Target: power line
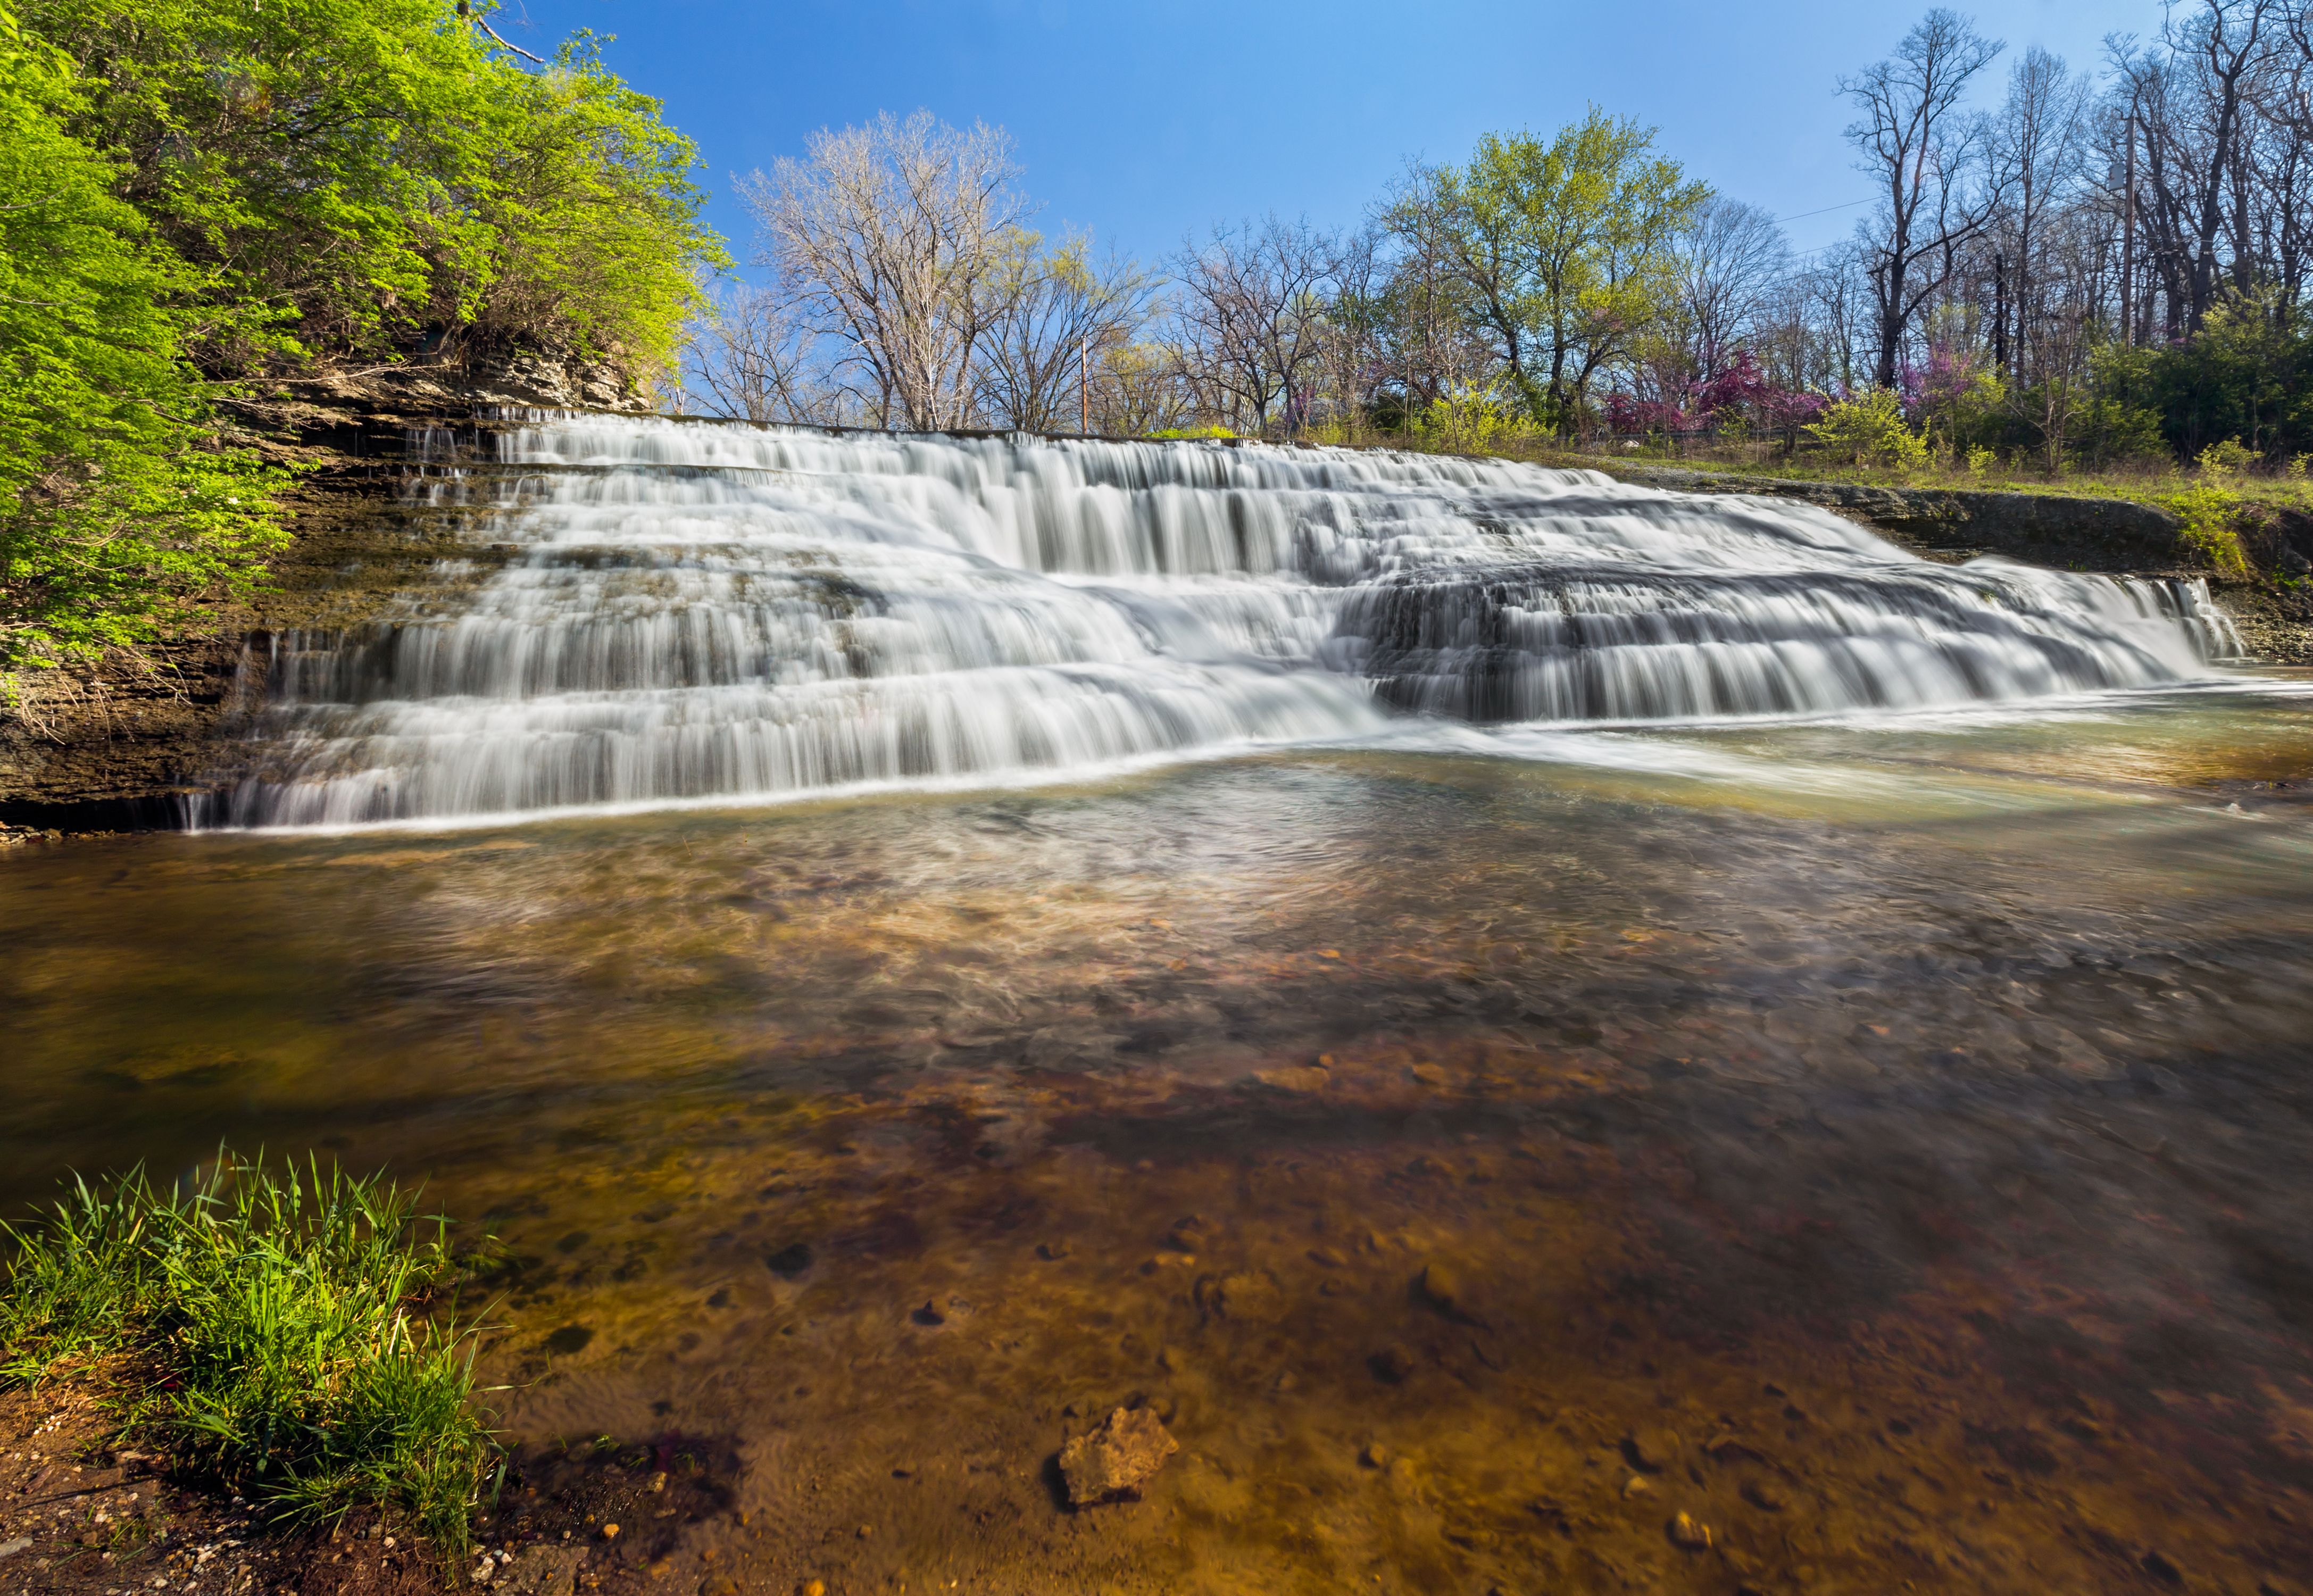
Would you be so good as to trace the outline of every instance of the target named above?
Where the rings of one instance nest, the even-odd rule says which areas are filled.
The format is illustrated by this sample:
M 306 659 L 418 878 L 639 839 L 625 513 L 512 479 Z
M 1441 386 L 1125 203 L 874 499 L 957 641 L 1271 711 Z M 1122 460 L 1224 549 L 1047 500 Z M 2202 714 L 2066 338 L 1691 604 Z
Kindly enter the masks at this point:
M 1870 197 L 1858 201 L 1848 202 L 1789 216 L 1779 216 L 1772 219 L 1781 224 L 1853 207 L 1873 202 Z

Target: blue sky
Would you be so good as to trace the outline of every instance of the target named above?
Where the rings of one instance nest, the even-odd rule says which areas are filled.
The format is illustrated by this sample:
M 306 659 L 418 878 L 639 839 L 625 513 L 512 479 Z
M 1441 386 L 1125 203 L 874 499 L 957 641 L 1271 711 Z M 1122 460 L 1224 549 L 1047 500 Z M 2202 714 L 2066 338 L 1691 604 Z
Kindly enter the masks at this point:
M 1839 132 L 1851 118 L 1835 80 L 1884 55 L 1925 7 L 1807 0 L 1744 5 L 1694 0 L 1606 5 L 1460 0 L 1321 4 L 1247 0 L 1216 6 L 1055 0 L 889 0 L 884 4 L 744 4 L 733 0 L 509 0 L 496 22 L 510 39 L 542 54 L 572 28 L 617 35 L 609 61 L 635 85 L 665 99 L 670 120 L 697 139 L 708 163 L 713 219 L 743 260 L 752 250 L 748 217 L 730 197 L 731 177 L 800 152 L 810 131 L 924 107 L 956 124 L 980 119 L 1008 128 L 1043 225 L 1081 225 L 1148 260 L 1171 252 L 1187 230 L 1272 209 L 1329 225 L 1351 224 L 1408 158 L 1458 159 L 1484 130 L 1555 128 L 1591 101 L 1659 127 L 1661 147 L 1721 190 L 1787 216 L 1793 246 L 1807 251 L 1845 234 L 1856 210 L 1804 216 L 1865 195 Z M 2156 29 L 2158 0 L 2024 0 L 1971 9 L 1982 27 L 2011 47 L 1995 70 L 2036 42 L 2083 66 L 2099 62 L 2106 34 Z

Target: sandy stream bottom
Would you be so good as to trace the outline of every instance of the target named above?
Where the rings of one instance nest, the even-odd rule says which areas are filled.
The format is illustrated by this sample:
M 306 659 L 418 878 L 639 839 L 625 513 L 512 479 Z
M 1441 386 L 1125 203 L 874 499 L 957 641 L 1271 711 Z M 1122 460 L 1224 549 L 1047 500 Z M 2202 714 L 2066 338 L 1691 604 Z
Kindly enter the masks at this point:
M 646 1442 L 707 1475 L 602 1588 L 847 1592 L 2313 1591 L 2313 1139 L 2305 1064 L 2313 1051 L 2313 706 L 2247 694 L 1969 727 L 1784 730 L 1655 739 L 1653 770 L 1363 752 L 1274 755 L 1087 787 L 427 833 L 134 839 L 23 851 L 0 862 L 0 1008 L 11 1015 L 0 1170 L 12 1205 L 71 1167 L 189 1166 L 221 1140 L 390 1166 L 509 1247 L 485 1381 L 527 1457 Z M 1068 1512 L 1051 1459 L 1118 1404 L 1154 1406 L 1182 1446 L 1138 1501 Z

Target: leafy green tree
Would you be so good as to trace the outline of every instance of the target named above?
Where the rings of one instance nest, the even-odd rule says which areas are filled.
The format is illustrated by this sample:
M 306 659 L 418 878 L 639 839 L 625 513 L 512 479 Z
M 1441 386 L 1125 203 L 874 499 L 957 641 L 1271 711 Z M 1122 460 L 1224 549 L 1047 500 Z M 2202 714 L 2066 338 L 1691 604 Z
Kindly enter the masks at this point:
M 1593 108 L 1545 142 L 1531 133 L 1484 137 L 1465 170 L 1442 172 L 1427 190 L 1440 214 L 1437 219 L 1472 320 L 1495 341 L 1510 382 L 1536 421 L 1555 432 L 1576 426 L 1589 385 L 1601 371 L 1630 356 L 1638 340 L 1675 305 L 1677 292 L 1675 240 L 1711 194 L 1706 184 L 1687 179 L 1677 163 L 1653 154 L 1653 131 Z
M 198 287 L 198 277 L 157 240 L 136 209 L 115 196 L 116 164 L 65 130 L 86 115 L 88 93 L 61 53 L 24 34 L 13 13 L 0 7 L 0 683 L 22 666 L 53 666 L 142 642 L 197 600 L 253 581 L 260 558 L 281 541 L 272 518 L 281 475 L 216 441 L 202 384 L 180 357 L 200 318 L 176 303 Z
M 628 88 L 603 66 L 593 40 L 582 34 L 541 72 L 526 71 L 481 23 L 488 8 L 449 0 L 25 0 L 25 26 L 66 50 L 89 86 L 69 129 L 122 162 L 120 190 L 200 277 L 194 353 L 211 369 L 275 372 L 307 355 L 388 357 L 420 346 L 561 343 L 646 371 L 664 365 L 695 304 L 699 272 L 726 263 L 719 242 L 699 225 L 694 146 L 660 121 L 658 102 Z
M 700 224 L 694 146 L 662 122 L 658 102 L 622 84 L 584 33 L 530 71 L 465 0 L 0 0 L 0 679 L 28 666 L 59 666 L 150 641 L 203 600 L 251 586 L 282 538 L 277 498 L 286 480 L 229 441 L 215 405 L 252 378 L 290 378 L 314 363 L 391 363 L 418 350 L 451 356 L 535 348 L 616 368 L 638 386 L 670 370 L 703 274 L 728 264 L 719 241 Z

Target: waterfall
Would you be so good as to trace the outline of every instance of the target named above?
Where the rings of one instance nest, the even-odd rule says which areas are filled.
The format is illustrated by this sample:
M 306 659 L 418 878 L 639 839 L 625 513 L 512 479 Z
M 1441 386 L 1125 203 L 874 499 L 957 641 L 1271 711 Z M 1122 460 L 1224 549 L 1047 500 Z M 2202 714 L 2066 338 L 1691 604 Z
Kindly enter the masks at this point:
M 323 647 L 286 639 L 241 772 L 198 807 L 203 824 L 341 824 L 797 793 L 892 782 L 1007 778 L 1271 744 L 1357 740 L 1411 713 L 1481 721 L 1629 722 L 1921 707 L 2180 682 L 2239 646 L 2203 586 L 2069 575 L 1986 560 L 1955 568 L 1922 561 L 1826 511 L 1788 502 L 1681 495 L 1617 484 L 1601 474 L 1405 454 L 1243 445 L 868 435 L 593 415 L 540 415 L 497 435 L 497 463 L 427 466 L 414 490 L 478 551 L 383 624 Z

